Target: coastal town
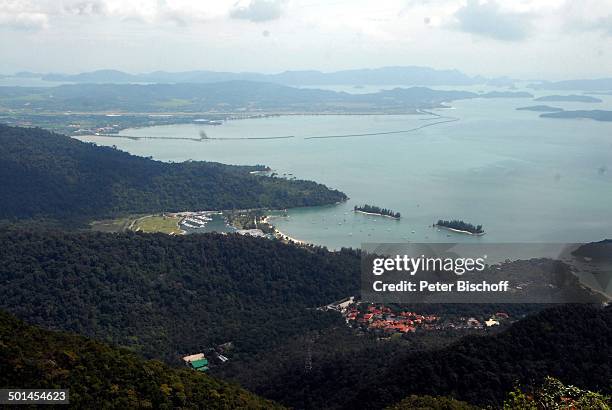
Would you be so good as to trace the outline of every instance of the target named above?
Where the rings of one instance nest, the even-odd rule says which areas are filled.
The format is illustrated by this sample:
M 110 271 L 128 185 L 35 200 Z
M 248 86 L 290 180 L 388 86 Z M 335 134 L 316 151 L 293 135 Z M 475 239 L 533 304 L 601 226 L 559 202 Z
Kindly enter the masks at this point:
M 392 305 L 378 304 L 359 301 L 356 297 L 352 296 L 319 308 L 326 311 L 335 311 L 341 314 L 348 326 L 359 331 L 373 333 L 384 339 L 396 334 L 405 335 L 420 332 L 475 330 L 484 330 L 490 328 L 507 325 L 515 321 L 508 313 L 501 311 L 483 315 L 477 317 L 473 316 L 448 314 L 444 315 L 439 315 L 406 309 L 400 305 Z

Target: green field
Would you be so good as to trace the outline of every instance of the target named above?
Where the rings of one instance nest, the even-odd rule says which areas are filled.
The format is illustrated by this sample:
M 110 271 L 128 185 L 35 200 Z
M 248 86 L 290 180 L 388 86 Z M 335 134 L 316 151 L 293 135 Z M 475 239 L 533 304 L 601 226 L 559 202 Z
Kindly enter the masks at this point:
M 93 221 L 90 225 L 92 230 L 96 231 L 107 232 L 119 232 L 127 230 L 132 222 L 134 221 L 134 216 L 126 217 L 114 219 L 110 219 L 97 221 Z
M 170 234 L 181 234 L 182 232 L 179 226 L 180 218 L 176 217 L 160 215 L 150 215 L 135 220 L 131 226 L 131 230 L 145 232 L 149 233 L 154 232 L 160 232 Z

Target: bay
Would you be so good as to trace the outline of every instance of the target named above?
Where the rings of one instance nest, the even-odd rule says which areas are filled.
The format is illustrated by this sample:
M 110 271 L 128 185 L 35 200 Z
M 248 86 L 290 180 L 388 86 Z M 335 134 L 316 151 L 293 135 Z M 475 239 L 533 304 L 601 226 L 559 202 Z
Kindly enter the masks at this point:
M 414 115 L 296 115 L 226 121 L 221 126 L 186 124 L 123 130 L 122 135 L 147 138 L 137 140 L 99 136 L 79 137 L 98 144 L 113 145 L 128 152 L 165 161 L 203 160 L 234 164 L 265 164 L 287 178 L 311 179 L 343 191 L 351 198 L 346 204 L 289 210 L 287 217 L 274 218 L 274 223 L 281 231 L 295 238 L 336 249 L 343 246 L 359 247 L 362 242 L 587 242 L 612 236 L 612 123 L 583 120 L 545 119 L 530 111 L 516 111 L 517 107 L 536 105 L 529 99 L 478 99 L 452 102 L 452 108 L 432 110 L 438 117 L 423 113 Z M 439 219 L 459 219 L 484 226 L 487 235 L 477 237 L 435 229 L 431 225 Z M 353 205 L 372 204 L 401 212 L 402 220 L 352 213 Z M 612 96 L 603 96 L 604 102 L 599 104 L 569 103 L 554 104 L 567 109 L 612 109 Z M 212 139 L 201 141 L 175 140 L 171 138 L 198 138 L 202 130 Z

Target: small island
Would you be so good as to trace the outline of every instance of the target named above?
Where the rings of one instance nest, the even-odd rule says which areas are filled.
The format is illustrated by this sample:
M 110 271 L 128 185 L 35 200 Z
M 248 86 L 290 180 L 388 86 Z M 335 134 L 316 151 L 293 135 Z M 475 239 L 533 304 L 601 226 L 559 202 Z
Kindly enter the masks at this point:
M 484 235 L 485 233 L 480 224 L 475 226 L 469 223 L 467 223 L 461 220 L 454 220 L 450 221 L 444 220 L 438 220 L 433 226 L 447 229 L 456 232 L 469 234 L 474 235 Z
M 565 110 L 562 108 L 545 105 L 535 105 L 533 106 L 529 106 L 516 108 L 516 110 L 534 111 L 539 112 L 560 112 Z
M 377 206 L 365 204 L 366 205 L 360 206 L 354 205 L 354 212 L 357 212 L 367 214 L 378 215 L 387 217 L 395 219 L 400 219 L 401 215 L 399 212 L 395 212 L 389 209 L 381 208 Z

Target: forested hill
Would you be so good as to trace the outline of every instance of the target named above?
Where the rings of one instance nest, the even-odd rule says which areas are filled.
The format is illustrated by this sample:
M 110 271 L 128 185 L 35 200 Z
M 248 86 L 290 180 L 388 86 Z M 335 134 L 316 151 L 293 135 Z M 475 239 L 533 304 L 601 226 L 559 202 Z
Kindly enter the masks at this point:
M 290 407 L 303 408 L 306 402 L 313 408 L 344 409 L 364 408 L 373 409 L 383 408 L 414 394 L 419 395 L 447 396 L 487 408 L 501 408 L 505 398 L 517 383 L 528 386 L 538 385 L 546 376 L 553 376 L 568 384 L 607 394 L 612 392 L 612 308 L 602 308 L 585 305 L 566 305 L 550 308 L 513 324 L 509 329 L 496 335 L 482 336 L 469 336 L 443 349 L 413 352 L 401 345 L 388 342 L 365 348 L 359 351 L 348 350 L 342 346 L 326 346 L 322 351 L 313 346 L 312 369 L 308 374 L 298 371 L 295 366 L 288 366 L 275 374 L 267 371 L 266 377 L 236 377 L 245 387 L 263 396 L 277 400 Z
M 246 354 L 270 347 L 310 328 L 324 327 L 343 319 L 338 315 L 312 309 L 357 292 L 359 284 L 359 256 L 353 251 L 330 252 L 321 248 L 303 248 L 271 240 L 233 235 L 216 234 L 173 236 L 162 234 L 106 234 L 90 232 L 73 233 L 8 228 L 0 231 L 0 308 L 31 323 L 54 329 L 70 331 L 131 348 L 149 358 L 161 358 L 174 363 L 182 355 L 216 344 L 233 341 L 236 354 Z
M 70 390 L 70 408 L 202 408 L 211 409 L 247 408 L 258 409 L 280 408 L 280 406 L 256 396 L 234 385 L 220 381 L 193 370 L 171 368 L 157 361 L 146 361 L 123 349 L 116 348 L 75 335 L 44 330 L 24 323 L 0 310 L 0 388 L 62 388 Z
M 347 199 L 344 194 L 313 182 L 253 175 L 248 172 L 264 167 L 232 166 L 207 162 L 166 163 L 131 155 L 113 148 L 97 146 L 35 128 L 11 127 L 0 125 L 0 219 L 32 217 L 74 218 L 109 217 L 124 213 L 140 213 L 166 211 L 247 208 L 265 207 L 270 208 L 281 208 L 329 204 Z

